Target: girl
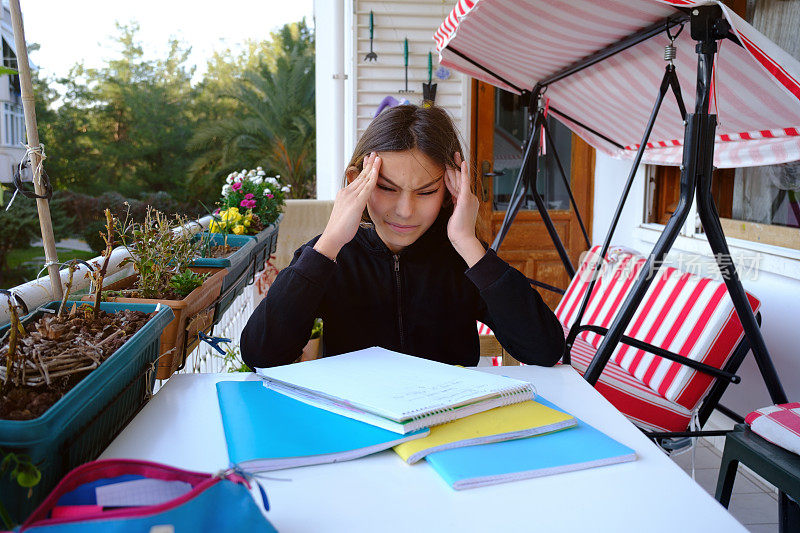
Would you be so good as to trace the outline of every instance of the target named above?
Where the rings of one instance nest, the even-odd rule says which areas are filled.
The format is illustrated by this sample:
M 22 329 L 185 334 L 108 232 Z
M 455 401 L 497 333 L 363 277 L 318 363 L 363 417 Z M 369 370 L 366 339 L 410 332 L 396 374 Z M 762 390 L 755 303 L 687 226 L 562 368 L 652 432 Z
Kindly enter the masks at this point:
M 346 174 L 346 186 L 337 194 L 329 221 L 323 233 L 296 251 L 291 265 L 281 271 L 243 330 L 240 343 L 244 362 L 252 368 L 282 365 L 296 361 L 307 341 L 316 316 L 324 322 L 323 356 L 330 356 L 375 346 L 451 364 L 476 366 L 480 358 L 476 319 L 490 326 L 505 349 L 522 363 L 552 366 L 561 356 L 565 345 L 561 324 L 524 276 L 482 245 L 475 232 L 479 204 L 453 123 L 442 108 L 405 105 L 392 108 L 374 119 L 358 143 Z

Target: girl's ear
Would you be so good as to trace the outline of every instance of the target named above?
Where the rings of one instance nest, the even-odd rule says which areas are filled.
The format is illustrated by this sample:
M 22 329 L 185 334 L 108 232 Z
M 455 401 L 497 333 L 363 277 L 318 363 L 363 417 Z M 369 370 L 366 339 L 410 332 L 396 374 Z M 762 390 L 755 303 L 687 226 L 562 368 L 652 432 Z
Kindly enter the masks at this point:
M 353 180 L 357 178 L 360 173 L 360 169 L 355 166 L 350 166 L 346 171 L 346 185 L 349 185 Z

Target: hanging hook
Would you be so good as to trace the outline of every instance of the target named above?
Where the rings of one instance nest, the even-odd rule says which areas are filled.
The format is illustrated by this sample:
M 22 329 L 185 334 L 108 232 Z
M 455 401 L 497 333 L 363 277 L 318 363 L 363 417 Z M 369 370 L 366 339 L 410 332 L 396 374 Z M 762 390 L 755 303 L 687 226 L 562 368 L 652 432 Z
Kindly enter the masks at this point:
M 671 42 L 674 42 L 681 33 L 683 30 L 685 26 L 685 22 L 682 22 L 678 31 L 674 36 L 671 33 L 671 29 L 668 22 L 666 25 L 666 33 Z

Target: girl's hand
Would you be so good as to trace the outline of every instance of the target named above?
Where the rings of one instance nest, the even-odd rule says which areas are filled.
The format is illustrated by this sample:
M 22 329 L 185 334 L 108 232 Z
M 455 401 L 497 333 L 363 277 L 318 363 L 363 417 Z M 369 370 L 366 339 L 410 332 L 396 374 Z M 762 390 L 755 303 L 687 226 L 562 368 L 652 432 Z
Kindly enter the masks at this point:
M 479 201 L 470 188 L 469 164 L 462 160 L 461 154 L 455 152 L 454 159 L 461 169 L 445 168 L 445 183 L 454 201 L 454 210 L 447 227 L 448 237 L 456 250 L 464 259 L 470 268 L 484 255 L 485 251 L 476 236 L 475 231 L 479 205 Z
M 341 190 L 337 194 L 329 221 L 322 235 L 313 248 L 330 259 L 335 260 L 342 247 L 353 239 L 358 229 L 362 214 L 367 205 L 367 201 L 375 188 L 381 164 L 381 158 L 374 152 L 364 159 L 363 168 L 360 174 Z

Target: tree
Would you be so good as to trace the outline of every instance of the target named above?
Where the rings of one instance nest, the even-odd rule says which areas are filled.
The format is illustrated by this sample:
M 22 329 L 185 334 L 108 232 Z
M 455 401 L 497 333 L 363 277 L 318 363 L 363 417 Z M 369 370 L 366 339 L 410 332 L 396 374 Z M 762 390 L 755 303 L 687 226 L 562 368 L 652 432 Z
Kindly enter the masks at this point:
M 86 69 L 79 63 L 72 68 L 68 77 L 57 81 L 66 88 L 58 109 L 54 111 L 55 96 L 40 79 L 37 86 L 43 120 L 40 134 L 50 156 L 48 171 L 57 187 L 67 187 L 75 191 L 94 194 L 113 189 L 127 195 L 135 195 L 142 191 L 166 191 L 183 198 L 190 194 L 186 189 L 185 176 L 192 157 L 185 150 L 192 131 L 191 103 L 195 96 L 191 84 L 192 71 L 185 66 L 190 50 L 174 40 L 170 41 L 166 60 L 147 60 L 137 39 L 138 25 L 118 25 L 119 34 L 114 41 L 120 48 L 120 56 L 98 69 Z
M 199 128 L 189 145 L 198 155 L 190 170 L 190 175 L 194 183 L 212 188 L 218 194 L 221 177 L 233 170 L 262 166 L 281 176 L 283 181 L 292 185 L 292 198 L 314 196 L 315 139 L 314 94 L 315 90 L 313 40 L 311 32 L 303 22 L 286 25 L 272 36 L 272 40 L 260 48 L 265 52 L 262 60 L 253 67 L 249 65 L 232 84 L 219 79 L 208 82 L 220 90 L 219 95 L 235 112 L 228 113 Z

